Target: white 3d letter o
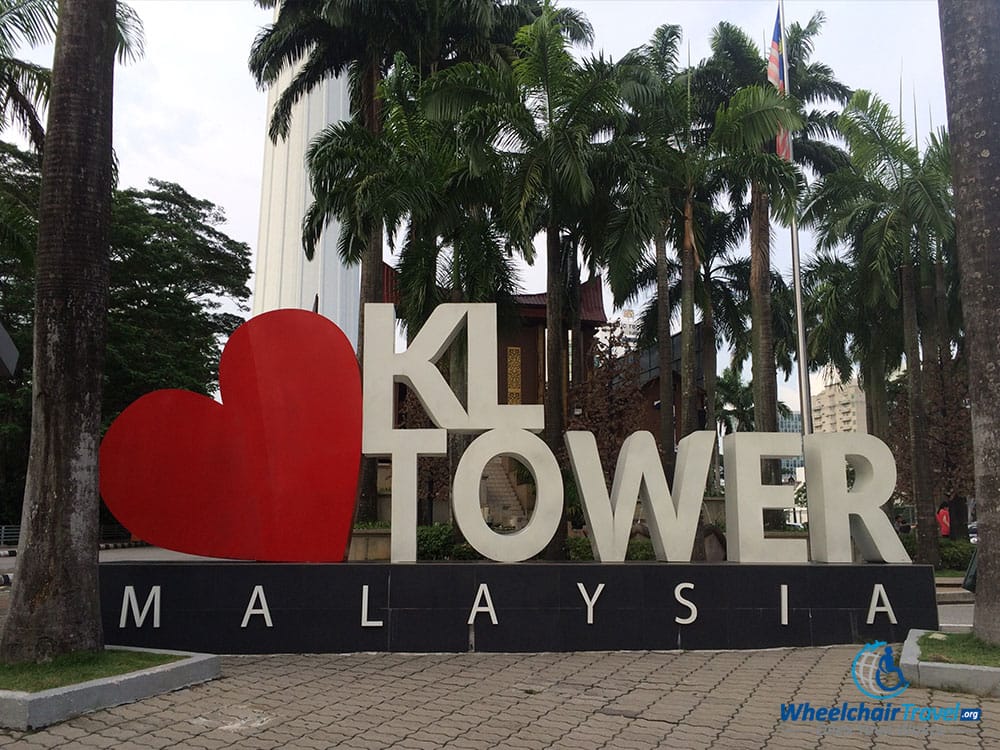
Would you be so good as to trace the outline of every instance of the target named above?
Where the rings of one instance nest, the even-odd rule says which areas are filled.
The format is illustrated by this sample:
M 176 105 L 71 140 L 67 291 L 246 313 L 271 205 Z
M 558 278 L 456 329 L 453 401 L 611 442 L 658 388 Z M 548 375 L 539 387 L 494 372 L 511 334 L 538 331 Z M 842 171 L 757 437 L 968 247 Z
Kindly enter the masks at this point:
M 462 456 L 455 474 L 453 498 L 455 520 L 469 544 L 486 557 L 499 562 L 516 562 L 529 559 L 544 549 L 555 533 L 562 517 L 563 493 L 562 479 L 557 462 L 545 443 L 540 438 L 525 430 L 505 428 L 486 432 L 471 443 Z M 524 528 L 511 534 L 500 534 L 490 529 L 483 517 L 480 507 L 479 492 L 480 480 L 486 465 L 493 457 L 503 455 L 514 457 L 525 465 L 533 474 L 537 487 L 535 507 L 530 520 Z

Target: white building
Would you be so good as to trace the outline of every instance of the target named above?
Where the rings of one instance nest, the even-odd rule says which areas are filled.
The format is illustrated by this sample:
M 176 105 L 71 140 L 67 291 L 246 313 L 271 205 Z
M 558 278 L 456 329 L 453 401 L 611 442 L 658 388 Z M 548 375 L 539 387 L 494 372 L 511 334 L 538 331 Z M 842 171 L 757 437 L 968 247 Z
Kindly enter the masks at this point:
M 812 397 L 814 431 L 823 433 L 840 432 L 867 432 L 866 403 L 864 392 L 855 382 L 845 384 L 833 383 L 829 384 L 818 394 Z
M 312 198 L 305 161 L 306 150 L 313 137 L 327 125 L 350 116 L 350 103 L 346 80 L 332 79 L 318 87 L 294 107 L 288 136 L 274 144 L 266 134 L 256 267 L 252 311 L 254 315 L 277 308 L 297 308 L 314 310 L 334 321 L 356 347 L 358 328 L 360 292 L 360 266 L 344 267 L 337 252 L 338 224 L 332 221 L 322 237 L 312 261 L 306 260 L 301 241 L 302 218 Z M 293 75 L 287 71 L 269 91 L 267 105 L 268 123 L 276 100 Z

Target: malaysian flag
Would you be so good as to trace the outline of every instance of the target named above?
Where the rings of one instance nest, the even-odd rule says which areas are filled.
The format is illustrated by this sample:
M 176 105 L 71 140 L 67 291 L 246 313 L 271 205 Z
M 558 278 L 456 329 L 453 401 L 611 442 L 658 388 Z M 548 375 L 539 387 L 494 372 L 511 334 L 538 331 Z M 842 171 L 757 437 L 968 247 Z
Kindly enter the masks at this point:
M 783 95 L 787 93 L 786 88 L 784 61 L 784 39 L 781 12 L 779 8 L 768 58 L 768 79 L 777 89 Z M 776 153 L 786 160 L 790 161 L 792 157 L 790 132 L 780 127 L 776 139 Z

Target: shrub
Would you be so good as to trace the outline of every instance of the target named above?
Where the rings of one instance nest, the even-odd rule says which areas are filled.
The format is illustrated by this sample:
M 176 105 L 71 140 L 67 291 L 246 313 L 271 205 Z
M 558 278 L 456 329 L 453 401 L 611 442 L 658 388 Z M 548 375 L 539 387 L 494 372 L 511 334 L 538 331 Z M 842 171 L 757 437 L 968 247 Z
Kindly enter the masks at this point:
M 570 537 L 566 541 L 565 547 L 568 559 L 572 561 L 590 561 L 595 560 L 589 538 L 583 537 Z M 630 540 L 626 555 L 626 560 L 639 561 L 648 561 L 655 560 L 655 555 L 651 541 L 647 538 L 639 537 Z
M 465 541 L 464 543 L 456 544 L 452 547 L 450 554 L 450 559 L 455 560 L 481 560 L 485 559 L 478 551 Z
M 941 560 L 940 569 L 962 570 L 967 569 L 976 548 L 971 542 L 958 540 L 942 539 L 940 548 Z
M 626 560 L 648 561 L 655 560 L 655 555 L 651 541 L 643 537 L 633 538 L 629 543 L 626 556 Z
M 417 531 L 417 560 L 442 560 L 449 559 L 454 543 L 453 527 L 448 524 L 436 524 L 432 526 L 418 526 Z
M 567 557 L 570 561 L 592 561 L 594 557 L 589 539 L 585 537 L 570 537 L 566 539 L 565 546 Z
M 967 541 L 953 540 L 946 538 L 939 539 L 940 559 L 939 569 L 962 570 L 967 569 L 976 546 Z M 915 559 L 916 553 L 916 535 L 914 531 L 900 536 L 903 545 L 911 559 Z
M 902 541 L 904 548 L 911 559 L 915 558 L 916 552 L 916 533 L 912 531 L 905 534 L 900 535 L 900 540 Z

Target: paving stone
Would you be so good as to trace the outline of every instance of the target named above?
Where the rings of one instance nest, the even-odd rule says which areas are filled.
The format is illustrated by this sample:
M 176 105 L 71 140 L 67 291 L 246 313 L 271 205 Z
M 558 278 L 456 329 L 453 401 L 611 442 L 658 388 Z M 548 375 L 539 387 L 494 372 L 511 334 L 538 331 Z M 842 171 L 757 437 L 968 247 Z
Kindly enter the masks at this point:
M 984 710 L 981 725 L 939 728 L 907 723 L 918 735 L 893 734 L 898 724 L 858 725 L 855 733 L 835 734 L 825 725 L 781 723 L 780 705 L 794 700 L 827 706 L 860 699 L 848 673 L 855 646 L 759 652 L 684 652 L 545 654 L 467 654 L 445 655 L 380 654 L 225 657 L 223 680 L 82 717 L 34 734 L 0 732 L 0 747 L 46 748 L 57 747 L 221 750 L 225 748 L 318 750 L 332 747 L 359 748 L 482 750 L 504 747 L 513 750 L 638 750 L 651 747 L 727 750 L 771 750 L 948 748 L 958 750 L 1000 747 L 1000 701 L 976 701 Z M 968 696 L 912 688 L 906 702 L 938 706 L 972 703 Z

